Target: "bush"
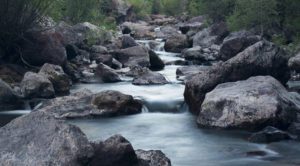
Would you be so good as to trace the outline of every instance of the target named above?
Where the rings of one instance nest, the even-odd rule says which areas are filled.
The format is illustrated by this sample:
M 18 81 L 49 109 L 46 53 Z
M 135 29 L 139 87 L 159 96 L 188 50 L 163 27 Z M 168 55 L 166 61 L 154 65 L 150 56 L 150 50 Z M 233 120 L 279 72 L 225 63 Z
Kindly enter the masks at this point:
M 147 17 L 151 12 L 151 1 L 147 0 L 128 0 L 129 3 L 133 6 L 133 10 L 136 14 L 138 19 L 143 19 Z
M 11 54 L 15 51 L 19 49 L 21 41 L 26 40 L 24 36 L 29 30 L 37 26 L 41 20 L 44 13 L 45 13 L 52 2 L 51 0 L 1 0 L 0 3 L 0 48 L 4 50 L 6 55 Z
M 182 14 L 183 10 L 184 12 L 184 8 L 185 6 L 183 4 L 184 1 L 180 0 L 162 0 L 163 10 L 165 14 L 174 16 Z

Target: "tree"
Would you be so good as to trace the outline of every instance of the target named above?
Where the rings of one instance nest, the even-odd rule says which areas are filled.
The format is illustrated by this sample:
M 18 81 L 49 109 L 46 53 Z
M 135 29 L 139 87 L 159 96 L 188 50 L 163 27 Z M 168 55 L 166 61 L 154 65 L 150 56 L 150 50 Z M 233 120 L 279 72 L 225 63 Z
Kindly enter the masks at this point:
M 259 28 L 261 32 L 262 35 L 267 28 L 271 28 L 273 24 L 278 24 L 277 0 L 252 0 L 248 1 L 242 0 L 237 0 L 235 5 L 235 9 L 233 14 L 229 16 L 227 21 L 229 25 L 229 26 L 232 30 L 236 30 L 244 28 Z

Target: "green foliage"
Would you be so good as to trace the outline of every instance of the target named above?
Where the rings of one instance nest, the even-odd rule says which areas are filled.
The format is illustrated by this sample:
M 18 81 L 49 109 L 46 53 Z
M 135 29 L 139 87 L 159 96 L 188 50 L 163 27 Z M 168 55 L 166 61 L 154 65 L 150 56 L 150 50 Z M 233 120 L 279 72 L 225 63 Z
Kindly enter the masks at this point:
M 252 28 L 259 27 L 261 31 L 262 35 L 266 29 L 271 27 L 273 24 L 278 23 L 278 14 L 276 10 L 277 8 L 277 1 L 275 0 L 250 0 L 252 1 L 237 0 L 236 3 L 236 7 L 234 13 L 230 16 L 228 17 L 228 21 L 227 21 L 229 26 L 232 30 L 236 30 L 244 28 Z
M 160 0 L 153 0 L 152 5 L 151 13 L 154 14 L 158 14 L 162 13 L 162 5 Z
M 215 22 L 216 21 L 224 20 L 227 16 L 231 15 L 234 9 L 236 0 L 190 0 L 188 6 L 188 10 L 190 14 L 195 15 L 208 15 L 209 18 Z M 246 1 L 244 2 L 249 2 L 247 1 Z
M 7 54 L 18 49 L 20 41 L 24 40 L 24 34 L 29 30 L 37 26 L 42 19 L 43 14 L 45 13 L 52 2 L 51 0 L 1 0 L 0 3 L 0 48 L 4 50 Z
M 164 13 L 168 15 L 178 15 L 182 14 L 184 7 L 183 5 L 182 7 L 182 2 L 184 1 L 180 0 L 162 0 L 163 8 Z

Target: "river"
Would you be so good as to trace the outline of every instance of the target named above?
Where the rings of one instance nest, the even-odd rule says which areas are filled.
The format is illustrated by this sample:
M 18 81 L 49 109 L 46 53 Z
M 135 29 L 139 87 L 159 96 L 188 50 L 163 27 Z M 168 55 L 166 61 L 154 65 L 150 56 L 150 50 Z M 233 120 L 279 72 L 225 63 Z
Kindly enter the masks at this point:
M 227 131 L 200 129 L 196 124 L 196 117 L 189 112 L 183 98 L 184 86 L 181 82 L 176 79 L 176 69 L 181 66 L 170 65 L 165 67 L 163 71 L 158 72 L 162 74 L 171 82 L 167 85 L 145 86 L 136 86 L 132 85 L 130 79 L 120 83 L 100 84 L 78 84 L 73 87 L 72 93 L 79 91 L 85 88 L 91 90 L 96 93 L 107 90 L 115 90 L 132 95 L 136 98 L 142 100 L 145 106 L 142 114 L 109 118 L 74 120 L 69 122 L 80 127 L 90 140 L 96 141 L 105 139 L 115 134 L 120 134 L 127 138 L 132 144 L 135 149 L 143 149 L 148 150 L 153 149 L 162 150 L 171 160 L 173 166 L 246 166 L 250 165 L 263 166 L 291 166 L 300 165 L 300 147 L 298 142 L 290 141 L 268 144 L 257 144 L 248 142 L 247 139 L 250 133 L 241 131 Z M 177 54 L 164 52 L 162 48 L 163 44 L 159 44 L 156 50 L 160 57 L 166 62 L 177 60 L 183 60 Z M 22 114 L 30 112 L 26 111 L 0 112 L 0 125 L 3 125 L 12 119 Z M 255 156 L 247 154 L 247 152 L 264 152 L 264 156 Z M 147 45 L 150 41 L 140 41 L 138 42 Z

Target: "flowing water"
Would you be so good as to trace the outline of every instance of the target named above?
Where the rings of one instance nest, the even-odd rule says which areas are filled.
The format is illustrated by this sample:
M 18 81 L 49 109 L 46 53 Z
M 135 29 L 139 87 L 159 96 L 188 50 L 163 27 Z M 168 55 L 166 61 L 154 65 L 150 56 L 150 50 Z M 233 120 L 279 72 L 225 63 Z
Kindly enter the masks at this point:
M 258 144 L 250 143 L 246 140 L 250 133 L 239 131 L 226 131 L 199 129 L 196 124 L 196 117 L 188 112 L 188 109 L 184 102 L 183 94 L 184 90 L 184 85 L 176 79 L 176 69 L 181 66 L 170 65 L 163 70 L 158 72 L 162 74 L 171 82 L 166 85 L 144 86 L 133 86 L 129 80 L 120 83 L 98 84 L 78 84 L 73 87 L 72 93 L 79 91 L 85 88 L 91 90 L 96 93 L 107 90 L 116 90 L 131 95 L 143 101 L 145 108 L 141 114 L 111 118 L 75 120 L 69 122 L 80 127 L 90 140 L 103 140 L 115 134 L 120 134 L 127 138 L 132 144 L 135 149 L 143 149 L 148 150 L 153 149 L 162 150 L 171 160 L 173 166 L 250 166 L 254 165 L 259 166 L 293 166 L 300 165 L 300 147 L 298 143 L 293 141 L 287 141 L 269 144 Z M 163 52 L 163 44 L 159 44 L 155 49 L 159 55 L 166 62 L 182 59 L 176 54 Z M 11 119 L 21 114 L 28 113 L 28 111 L 17 111 L 13 112 L 0 112 L 0 125 L 6 123 Z M 261 152 L 265 152 L 265 156 L 248 156 L 246 152 Z M 140 41 L 138 42 L 149 46 L 149 41 Z

